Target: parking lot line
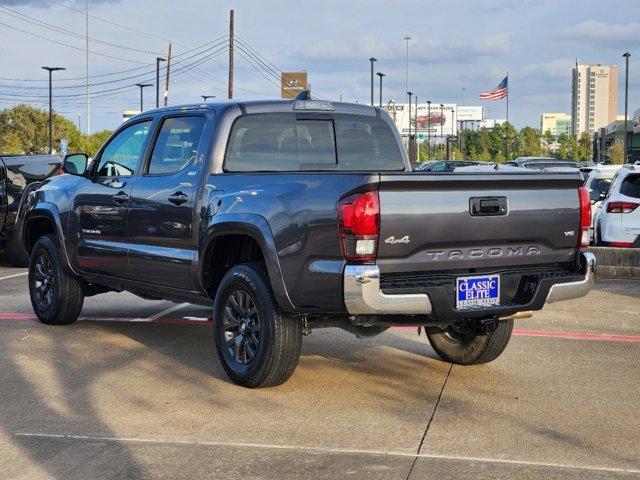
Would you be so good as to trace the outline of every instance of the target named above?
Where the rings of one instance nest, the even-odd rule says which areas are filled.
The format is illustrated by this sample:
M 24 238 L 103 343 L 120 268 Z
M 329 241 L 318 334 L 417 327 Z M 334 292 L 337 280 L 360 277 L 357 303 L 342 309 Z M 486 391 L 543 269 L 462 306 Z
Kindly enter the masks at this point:
M 307 451 L 325 453 L 368 454 L 435 459 L 440 459 L 487 463 L 534 466 L 604 472 L 640 474 L 640 469 L 621 468 L 565 464 L 509 459 L 503 459 L 480 457 L 474 457 L 420 453 L 401 452 L 384 450 L 365 449 L 331 448 L 316 446 L 308 446 L 281 444 L 268 444 L 222 441 L 198 441 L 159 439 L 127 437 L 105 437 L 82 435 L 74 435 L 39 433 L 16 432 L 12 436 L 19 437 L 29 437 L 34 438 L 106 442 L 118 442 L 146 444 L 173 445 L 212 446 L 284 450 Z
M 26 275 L 29 273 L 27 272 L 24 272 L 16 274 L 0 277 L 0 281 L 3 280 L 14 278 Z
M 576 332 L 555 332 L 531 330 L 513 330 L 513 335 L 522 336 L 529 336 L 553 338 L 560 338 L 580 340 L 586 340 L 607 341 L 633 343 L 640 343 L 640 336 L 615 335 L 598 333 Z

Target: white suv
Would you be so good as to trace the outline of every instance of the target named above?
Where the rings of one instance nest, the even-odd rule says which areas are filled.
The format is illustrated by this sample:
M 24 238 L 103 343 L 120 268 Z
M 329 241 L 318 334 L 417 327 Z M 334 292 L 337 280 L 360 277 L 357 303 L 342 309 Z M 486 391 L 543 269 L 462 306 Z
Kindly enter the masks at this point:
M 607 195 L 603 202 L 598 218 L 595 230 L 597 244 L 618 247 L 640 247 L 640 166 L 625 165 L 618 172 L 613 179 Z

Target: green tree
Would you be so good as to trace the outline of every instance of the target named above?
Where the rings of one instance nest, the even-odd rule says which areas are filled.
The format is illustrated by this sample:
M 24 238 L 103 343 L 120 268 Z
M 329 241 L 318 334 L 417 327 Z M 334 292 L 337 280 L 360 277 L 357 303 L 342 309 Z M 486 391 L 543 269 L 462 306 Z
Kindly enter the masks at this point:
M 579 158 L 583 161 L 588 161 L 592 160 L 593 156 L 592 147 L 592 140 L 591 135 L 587 132 L 583 132 L 580 136 L 578 143 L 579 143 L 579 149 L 580 153 Z
M 48 112 L 28 105 L 18 105 L 12 108 L 0 111 L 0 152 L 5 153 L 30 154 L 44 154 L 48 152 Z M 52 133 L 54 148 L 58 145 L 61 138 L 67 138 L 69 142 L 69 152 L 84 152 L 92 156 L 112 132 L 106 130 L 89 136 L 81 134 L 74 123 L 62 116 L 54 112 L 52 120 Z
M 558 149 L 555 153 L 556 158 L 567 159 L 569 156 L 569 136 L 565 133 L 561 133 L 557 140 L 558 144 Z
M 607 149 L 607 154 L 612 164 L 624 164 L 624 149 L 623 142 L 619 140 L 615 140 Z
M 519 132 L 520 142 L 520 148 L 517 153 L 521 156 L 540 156 L 543 154 L 541 144 L 539 131 L 531 127 L 525 127 Z
M 542 149 L 545 155 L 549 156 L 553 156 L 553 150 L 555 142 L 555 138 L 551 131 L 547 130 L 542 136 Z
M 581 160 L 580 146 L 578 141 L 577 136 L 572 134 L 568 136 L 568 158 L 577 161 Z

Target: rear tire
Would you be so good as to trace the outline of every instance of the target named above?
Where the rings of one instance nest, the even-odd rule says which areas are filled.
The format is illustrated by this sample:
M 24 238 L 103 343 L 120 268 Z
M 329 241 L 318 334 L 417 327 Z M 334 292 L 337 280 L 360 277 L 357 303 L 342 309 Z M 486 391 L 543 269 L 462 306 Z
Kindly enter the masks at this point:
M 224 276 L 218 288 L 214 302 L 214 335 L 218 356 L 225 371 L 232 381 L 239 385 L 250 388 L 272 387 L 282 384 L 293 374 L 299 360 L 302 338 L 302 323 L 300 319 L 289 316 L 280 309 L 273 295 L 267 275 L 256 265 L 239 265 L 231 268 Z
M 41 322 L 50 325 L 64 325 L 73 323 L 78 319 L 83 305 L 84 296 L 80 280 L 70 274 L 62 264 L 56 238 L 50 234 L 38 239 L 31 253 L 28 276 L 30 297 L 35 314 Z
M 513 328 L 513 320 L 500 320 L 492 333 L 484 335 L 477 332 L 473 322 L 464 321 L 447 327 L 443 330 L 432 330 L 427 332 L 427 336 L 432 347 L 441 358 L 448 362 L 460 365 L 470 365 L 486 363 L 493 361 L 504 351 L 509 342 Z
M 29 255 L 23 243 L 23 219 L 19 218 L 15 222 L 14 230 L 6 242 L 5 249 L 6 256 L 9 263 L 10 264 L 15 267 L 27 267 L 29 264 Z

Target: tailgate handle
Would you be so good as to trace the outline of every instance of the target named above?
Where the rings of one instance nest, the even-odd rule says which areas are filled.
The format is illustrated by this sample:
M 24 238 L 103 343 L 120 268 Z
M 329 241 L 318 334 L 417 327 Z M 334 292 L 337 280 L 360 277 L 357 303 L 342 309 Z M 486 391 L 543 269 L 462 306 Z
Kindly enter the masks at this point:
M 471 216 L 500 216 L 508 214 L 507 200 L 506 197 L 471 197 L 469 203 L 469 208 Z

